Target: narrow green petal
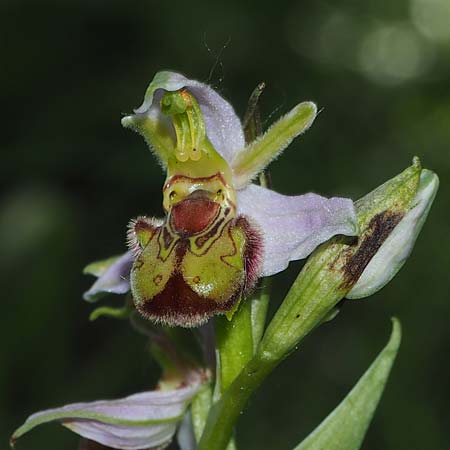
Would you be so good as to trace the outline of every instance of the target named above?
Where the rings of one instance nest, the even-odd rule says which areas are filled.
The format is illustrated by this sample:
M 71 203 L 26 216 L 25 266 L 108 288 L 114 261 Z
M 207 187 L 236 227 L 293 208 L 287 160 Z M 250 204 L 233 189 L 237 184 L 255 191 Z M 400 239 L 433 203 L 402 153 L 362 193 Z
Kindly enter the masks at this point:
M 87 274 L 92 275 L 96 277 L 99 277 L 104 274 L 107 269 L 116 261 L 123 255 L 117 255 L 109 258 L 98 261 L 93 262 L 87 265 L 83 270 L 83 274 Z
M 129 316 L 132 309 L 127 305 L 119 308 L 115 307 L 106 307 L 108 306 L 99 307 L 92 311 L 89 317 L 89 321 L 94 321 L 100 317 L 104 316 L 119 319 L 127 319 Z
M 315 104 L 311 102 L 303 102 L 298 105 L 274 124 L 259 138 L 258 138 L 237 154 L 232 163 L 234 175 L 235 188 L 240 189 L 247 185 L 275 158 L 290 144 L 293 139 L 305 131 L 310 127 L 316 116 L 317 112 L 317 108 Z
M 131 129 L 141 135 L 145 140 L 151 150 L 158 159 L 162 166 L 166 167 L 169 157 L 174 153 L 175 143 L 168 124 L 164 122 L 158 117 L 142 114 L 134 114 L 122 118 L 121 122 L 123 127 Z
M 389 342 L 352 390 L 335 410 L 302 442 L 293 450 L 359 450 L 367 430 L 383 391 L 398 350 L 401 338 L 401 329 L 399 321 L 393 318 L 393 328 Z

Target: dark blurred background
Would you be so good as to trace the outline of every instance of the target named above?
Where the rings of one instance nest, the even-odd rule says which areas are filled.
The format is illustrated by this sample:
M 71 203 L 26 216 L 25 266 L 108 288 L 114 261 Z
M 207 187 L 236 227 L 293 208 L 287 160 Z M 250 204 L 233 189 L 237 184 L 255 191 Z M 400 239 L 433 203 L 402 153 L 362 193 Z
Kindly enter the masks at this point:
M 450 93 L 450 4 L 448 0 L 308 1 L 213 2 L 68 0 L 64 1 L 1 0 L 0 9 L 0 93 L 3 116 L 1 137 L 0 264 L 2 294 L 0 370 L 0 446 L 6 449 L 8 436 L 31 412 L 69 402 L 121 396 L 152 387 L 158 375 L 157 366 L 147 357 L 145 339 L 131 331 L 126 322 L 102 319 L 90 324 L 87 319 L 92 307 L 80 298 L 93 280 L 80 273 L 85 263 L 125 251 L 126 222 L 141 213 L 161 216 L 161 191 L 164 175 L 141 139 L 120 126 L 121 115 L 140 105 L 148 83 L 159 69 L 172 69 L 211 84 L 232 102 L 241 117 L 251 90 L 263 79 L 268 85 L 261 104 L 266 126 L 301 100 L 315 100 L 323 110 L 310 131 L 295 143 L 270 167 L 275 188 L 284 193 L 318 192 L 327 195 L 345 195 L 356 199 L 407 167 L 415 154 L 441 177 L 440 192 L 410 260 L 390 285 L 368 300 L 348 302 L 337 319 L 316 331 L 289 360 L 283 363 L 255 396 L 240 423 L 238 437 L 242 450 L 290 450 L 337 405 L 388 340 L 391 315 L 399 316 L 405 330 L 400 353 L 383 398 L 364 445 L 365 450 L 449 449 L 450 347 L 449 249 Z M 77 437 L 58 425 L 47 425 L 20 439 L 19 450 L 68 449 L 77 447 Z M 302 264 L 294 262 L 286 272 L 274 277 L 272 309 L 280 302 Z

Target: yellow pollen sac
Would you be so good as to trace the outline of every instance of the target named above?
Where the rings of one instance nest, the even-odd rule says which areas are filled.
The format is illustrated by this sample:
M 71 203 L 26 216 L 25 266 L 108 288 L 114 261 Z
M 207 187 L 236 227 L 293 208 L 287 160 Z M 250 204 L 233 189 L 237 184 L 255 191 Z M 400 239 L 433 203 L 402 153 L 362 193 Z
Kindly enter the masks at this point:
M 202 153 L 206 136 L 205 124 L 201 110 L 195 98 L 185 89 L 172 92 L 166 92 L 161 99 L 161 110 L 166 116 L 171 116 L 176 136 L 176 141 L 175 156 L 178 161 L 185 162 L 189 160 L 198 161 L 202 157 Z

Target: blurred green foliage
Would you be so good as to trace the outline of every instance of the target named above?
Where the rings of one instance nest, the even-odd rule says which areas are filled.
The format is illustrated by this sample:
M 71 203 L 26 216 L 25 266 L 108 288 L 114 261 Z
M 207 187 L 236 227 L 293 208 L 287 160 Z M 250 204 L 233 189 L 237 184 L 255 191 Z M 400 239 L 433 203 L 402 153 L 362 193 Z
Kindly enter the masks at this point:
M 270 167 L 275 188 L 283 193 L 315 192 L 357 198 L 408 166 L 414 154 L 420 156 L 425 166 L 436 171 L 441 179 L 441 189 L 411 259 L 392 283 L 368 300 L 346 303 L 338 318 L 316 331 L 297 353 L 279 367 L 251 403 L 241 420 L 238 437 L 243 450 L 275 450 L 292 448 L 334 408 L 374 358 L 389 335 L 389 316 L 397 315 L 403 323 L 404 335 L 399 357 L 364 448 L 394 450 L 415 448 L 448 449 L 450 350 L 449 330 L 450 301 L 447 283 L 450 247 L 449 219 L 450 123 L 450 12 L 448 0 L 310 1 L 213 2 L 86 0 L 49 1 L 3 0 L 0 5 L 1 56 L 0 93 L 3 114 L 1 139 L 0 268 L 2 286 L 0 398 L 0 445 L 6 449 L 8 435 L 32 412 L 70 402 L 115 397 L 150 388 L 158 375 L 156 366 L 146 355 L 146 341 L 132 332 L 125 322 L 103 319 L 91 324 L 87 319 L 92 306 L 81 301 L 81 294 L 92 280 L 80 274 L 87 262 L 124 251 L 127 220 L 139 214 L 161 215 L 161 188 L 164 176 L 142 140 L 120 126 L 121 114 L 139 106 L 148 83 L 158 69 L 174 69 L 213 85 L 243 113 L 249 93 L 262 79 L 268 84 L 261 107 L 268 124 L 301 100 L 315 100 L 323 110 L 310 131 L 298 140 Z M 56 425 L 39 428 L 17 444 L 23 450 L 75 448 L 77 440 L 71 433 Z M 272 309 L 279 303 L 302 264 L 296 263 L 274 279 Z

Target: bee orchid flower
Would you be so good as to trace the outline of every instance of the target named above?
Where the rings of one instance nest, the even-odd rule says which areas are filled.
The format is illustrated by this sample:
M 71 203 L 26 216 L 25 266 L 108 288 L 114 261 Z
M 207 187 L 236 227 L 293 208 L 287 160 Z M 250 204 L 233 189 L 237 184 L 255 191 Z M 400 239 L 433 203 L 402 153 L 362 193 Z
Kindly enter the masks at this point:
M 186 327 L 197 326 L 209 319 L 212 315 L 233 312 L 245 293 L 254 286 L 258 278 L 275 274 L 285 269 L 291 261 L 305 258 L 320 244 L 337 234 L 353 236 L 358 232 L 353 201 L 343 198 L 326 198 L 313 193 L 294 196 L 286 196 L 252 182 L 295 138 L 309 128 L 318 112 L 313 102 L 301 102 L 253 142 L 246 144 L 242 125 L 232 106 L 210 87 L 173 72 L 158 72 L 148 88 L 142 106 L 122 119 L 122 124 L 143 136 L 167 174 L 163 189 L 163 201 L 166 217 L 160 220 L 147 217 L 139 217 L 131 222 L 128 235 L 129 251 L 120 257 L 89 266 L 86 270 L 99 278 L 84 296 L 87 300 L 95 300 L 106 293 L 123 293 L 130 289 L 137 309 L 145 317 L 156 322 Z

